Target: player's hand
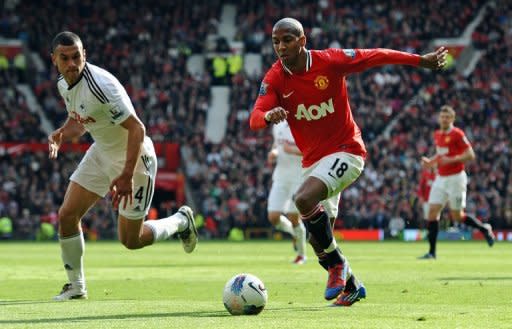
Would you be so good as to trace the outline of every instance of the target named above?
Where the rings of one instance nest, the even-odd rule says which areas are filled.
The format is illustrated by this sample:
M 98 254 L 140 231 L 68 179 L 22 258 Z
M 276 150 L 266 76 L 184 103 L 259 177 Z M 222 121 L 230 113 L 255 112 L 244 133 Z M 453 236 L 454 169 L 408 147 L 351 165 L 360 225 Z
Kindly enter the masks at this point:
M 129 201 L 130 206 L 133 201 L 133 183 L 132 176 L 124 173 L 115 178 L 110 185 L 110 189 L 112 202 L 114 208 L 117 209 L 122 201 L 123 204 L 121 209 L 125 209 Z
M 419 66 L 425 68 L 427 68 L 433 70 L 437 70 L 441 69 L 445 66 L 447 62 L 446 57 L 447 57 L 448 51 L 445 47 L 440 47 L 434 52 L 423 55 L 421 57 Z
M 449 157 L 445 156 L 441 156 L 437 159 L 437 163 L 440 165 L 445 165 L 453 162 Z
M 429 169 L 434 167 L 436 162 L 427 157 L 423 156 L 421 159 L 421 163 L 422 167 L 427 168 Z
M 273 149 L 268 153 L 267 158 L 268 163 L 272 165 L 273 164 L 275 163 L 277 157 L 277 153 L 278 153 L 277 149 Z
M 49 150 L 49 159 L 53 159 L 57 158 L 58 154 L 58 152 L 62 143 L 62 138 L 63 134 L 60 129 L 58 129 L 51 133 L 48 138 Z
M 276 107 L 271 110 L 265 113 L 265 120 L 270 123 L 276 124 L 282 121 L 286 120 L 288 112 L 283 108 L 281 107 Z

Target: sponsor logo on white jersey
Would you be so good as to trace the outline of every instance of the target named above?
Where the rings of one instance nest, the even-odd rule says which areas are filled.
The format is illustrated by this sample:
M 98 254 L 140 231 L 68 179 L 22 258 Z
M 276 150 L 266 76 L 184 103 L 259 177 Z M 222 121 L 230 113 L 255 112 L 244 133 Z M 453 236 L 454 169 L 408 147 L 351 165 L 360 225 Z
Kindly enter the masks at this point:
M 71 117 L 78 122 L 83 125 L 89 124 L 91 123 L 95 123 L 96 121 L 95 119 L 89 116 L 85 117 L 80 116 L 76 111 L 72 111 L 70 112 L 69 113 L 70 117 Z
M 331 97 L 328 101 L 320 103 L 320 105 L 312 105 L 306 108 L 307 107 L 303 104 L 298 105 L 295 117 L 298 121 L 304 119 L 308 121 L 314 120 L 318 120 L 334 112 L 333 101 Z

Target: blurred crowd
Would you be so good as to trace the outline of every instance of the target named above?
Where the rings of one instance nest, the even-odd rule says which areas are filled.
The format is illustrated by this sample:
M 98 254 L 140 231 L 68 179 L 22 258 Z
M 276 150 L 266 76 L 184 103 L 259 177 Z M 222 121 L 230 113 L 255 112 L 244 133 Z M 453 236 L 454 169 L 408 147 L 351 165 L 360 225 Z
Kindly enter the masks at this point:
M 146 125 L 148 133 L 154 140 L 176 142 L 181 145 L 182 164 L 196 210 L 204 219 L 204 232 L 211 236 L 224 237 L 232 227 L 268 226 L 266 219 L 266 201 L 271 182 L 272 167 L 266 163 L 266 155 L 272 143 L 270 130 L 255 132 L 249 130 L 247 121 L 262 78 L 252 72 L 241 72 L 230 77 L 231 93 L 226 137 L 219 145 L 206 140 L 204 135 L 212 78 L 209 74 L 195 75 L 186 71 L 186 61 L 191 54 L 206 52 L 206 41 L 216 34 L 223 1 L 194 1 L 192 5 L 181 1 L 136 1 L 121 5 L 120 1 L 111 0 L 101 2 L 49 1 L 39 4 L 28 2 L 3 12 L 0 18 L 0 36 L 24 39 L 31 50 L 37 52 L 48 66 L 48 71 L 32 75 L 31 85 L 45 113 L 57 127 L 65 118 L 65 108 L 55 88 L 57 73 L 51 66 L 49 43 L 53 35 L 63 29 L 73 30 L 82 37 L 90 62 L 106 68 L 119 78 L 129 93 L 138 114 Z M 499 2 L 489 9 L 473 35 L 474 47 L 486 51 L 472 75 L 465 77 L 450 69 L 437 73 L 396 66 L 375 69 L 348 77 L 350 100 L 356 121 L 362 130 L 369 152 L 365 171 L 359 180 L 343 194 L 339 226 L 349 228 L 387 228 L 391 221 L 401 221 L 408 227 L 423 227 L 419 206 L 411 204 L 419 179 L 421 156 L 434 154 L 432 132 L 437 128 L 436 115 L 440 106 L 447 103 L 454 106 L 458 114 L 456 125 L 464 129 L 478 156 L 469 166 L 468 210 L 498 228 L 512 227 L 511 120 L 511 61 L 512 7 L 508 2 Z M 264 71 L 275 61 L 270 36 L 272 25 L 281 17 L 292 16 L 303 22 L 308 38 L 307 48 L 390 48 L 417 53 L 426 53 L 433 38 L 459 37 L 484 3 L 480 1 L 418 2 L 401 0 L 350 3 L 333 0 L 260 1 L 242 0 L 237 3 L 236 40 L 244 43 L 245 51 L 262 54 Z M 69 176 L 81 155 L 70 153 L 50 163 L 45 154 L 2 155 L 0 178 L 0 212 L 14 218 L 23 237 L 33 231 L 29 223 L 54 218 Z M 12 120 L 1 120 L 0 141 L 45 141 L 47 136 L 38 129 L 38 116 L 30 114 L 9 73 L 3 76 L 0 114 Z M 85 226 L 106 239 L 115 235 L 114 215 L 104 200 L 84 220 Z M 382 132 L 394 119 L 396 122 L 387 137 Z M 415 101 L 406 106 L 407 102 L 416 96 Z M 38 10 L 37 18 L 30 14 Z

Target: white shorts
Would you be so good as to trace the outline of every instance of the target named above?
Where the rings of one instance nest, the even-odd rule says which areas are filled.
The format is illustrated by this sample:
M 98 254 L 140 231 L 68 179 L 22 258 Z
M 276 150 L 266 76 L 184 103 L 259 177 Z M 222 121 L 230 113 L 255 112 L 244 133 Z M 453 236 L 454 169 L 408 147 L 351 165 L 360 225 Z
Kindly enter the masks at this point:
M 432 185 L 428 202 L 430 204 L 438 204 L 444 206 L 448 202 L 449 206 L 451 210 L 460 210 L 465 208 L 466 204 L 467 182 L 467 174 L 463 171 L 460 173 L 448 176 L 441 176 L 437 175 Z
M 428 202 L 423 202 L 422 206 L 423 212 L 423 218 L 424 220 L 428 220 L 429 210 L 429 206 Z
M 328 194 L 327 198 L 321 202 L 330 218 L 337 218 L 339 201 L 341 196 L 341 192 L 353 183 L 360 175 L 364 168 L 364 162 L 363 157 L 344 152 L 337 152 L 324 157 L 309 167 L 304 169 L 303 174 L 304 180 L 310 176 L 320 179 L 326 186 L 328 190 Z
M 110 183 L 122 172 L 125 162 L 125 154 L 121 154 L 116 157 L 111 154 L 107 154 L 103 151 L 93 144 L 88 150 L 76 169 L 71 176 L 70 180 L 80 185 L 86 189 L 103 197 L 109 192 Z M 157 169 L 157 159 L 152 141 L 146 136 L 135 169 L 133 179 L 133 204 L 127 204 L 125 209 L 119 208 L 119 214 L 127 218 L 136 220 L 142 219 L 148 214 L 154 191 L 154 185 Z
M 268 200 L 268 204 L 267 208 L 268 212 L 298 213 L 298 211 L 293 200 L 293 195 L 297 190 L 300 185 L 300 181 L 292 181 L 274 180 L 269 194 Z

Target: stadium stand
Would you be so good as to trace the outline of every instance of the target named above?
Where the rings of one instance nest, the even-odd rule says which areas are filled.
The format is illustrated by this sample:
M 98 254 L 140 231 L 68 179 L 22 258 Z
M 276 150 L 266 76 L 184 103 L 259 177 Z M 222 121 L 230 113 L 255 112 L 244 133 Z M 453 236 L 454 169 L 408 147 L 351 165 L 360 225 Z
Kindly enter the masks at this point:
M 205 220 L 204 235 L 225 238 L 233 227 L 244 229 L 266 227 L 266 199 L 273 169 L 264 163 L 271 141 L 270 131 L 249 132 L 247 120 L 263 76 L 243 71 L 229 76 L 230 93 L 227 128 L 222 142 L 214 143 L 205 138 L 206 119 L 211 100 L 212 79 L 207 68 L 187 71 L 187 62 L 192 56 L 214 53 L 221 18 L 223 1 L 195 1 L 192 6 L 184 2 L 134 1 L 127 5 L 116 0 L 78 3 L 53 0 L 40 3 L 19 1 L 15 7 L 4 10 L 0 37 L 22 39 L 30 51 L 38 55 L 47 67 L 43 72 L 29 70 L 29 83 L 48 119 L 57 127 L 65 118 L 65 110 L 55 87 L 57 73 L 50 65 L 49 44 L 53 35 L 63 29 L 73 30 L 83 37 L 89 61 L 106 68 L 115 74 L 126 87 L 139 114 L 154 141 L 176 142 L 181 145 L 182 169 L 186 176 L 190 200 Z M 424 224 L 418 218 L 419 210 L 409 204 L 419 178 L 419 156 L 433 152 L 431 134 L 436 127 L 435 114 L 441 104 L 452 103 L 459 114 L 457 124 L 463 127 L 475 148 L 478 159 L 467 168 L 471 178 L 468 197 L 468 209 L 498 228 L 512 228 L 511 120 L 510 116 L 511 50 L 511 5 L 500 1 L 495 7 L 489 6 L 472 36 L 473 47 L 485 52 L 470 76 L 464 76 L 452 68 L 438 75 L 401 67 L 384 67 L 350 77 L 351 103 L 356 120 L 363 132 L 369 151 L 367 166 L 361 179 L 344 194 L 339 224 L 346 228 L 387 228 L 391 219 L 401 219 L 410 227 L 420 227 Z M 243 0 L 236 3 L 236 29 L 232 42 L 241 42 L 246 52 L 260 55 L 263 71 L 275 60 L 269 40 L 272 24 L 280 17 L 293 16 L 301 20 L 307 31 L 309 48 L 341 47 L 346 48 L 386 47 L 421 53 L 430 50 L 433 38 L 455 38 L 461 35 L 486 3 L 479 1 L 425 2 L 419 3 L 402 0 L 350 4 L 339 1 L 295 1 L 293 7 L 286 1 L 265 1 Z M 81 155 L 67 152 L 58 162 L 52 162 L 42 153 L 0 154 L 0 213 L 15 218 L 14 236 L 34 239 L 40 220 L 51 222 L 63 195 L 66 181 Z M 26 108 L 24 97 L 17 90 L 17 73 L 2 71 L 0 75 L 0 142 L 46 142 L 46 133 L 39 128 L 41 119 Z M 90 239 L 115 237 L 115 218 L 106 201 L 102 201 L 83 221 Z M 158 211 L 164 212 L 175 206 L 163 204 Z M 37 10 L 37 19 L 31 14 Z

